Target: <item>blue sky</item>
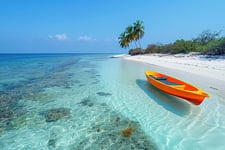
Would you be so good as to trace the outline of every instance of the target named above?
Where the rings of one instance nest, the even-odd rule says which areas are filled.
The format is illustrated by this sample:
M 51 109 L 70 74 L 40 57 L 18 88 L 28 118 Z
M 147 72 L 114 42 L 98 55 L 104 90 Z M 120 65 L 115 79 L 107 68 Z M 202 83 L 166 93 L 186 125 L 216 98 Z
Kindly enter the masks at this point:
M 222 36 L 225 32 L 225 8 L 225 0 L 53 0 L 0 0 L 0 53 L 97 53 L 125 53 L 129 50 L 120 48 L 117 39 L 118 35 L 125 30 L 128 25 L 132 25 L 137 20 L 143 20 L 146 33 L 141 41 L 144 49 L 149 44 L 174 42 L 177 39 L 191 39 L 198 36 L 204 30 L 209 29 L 213 31 L 222 30 Z

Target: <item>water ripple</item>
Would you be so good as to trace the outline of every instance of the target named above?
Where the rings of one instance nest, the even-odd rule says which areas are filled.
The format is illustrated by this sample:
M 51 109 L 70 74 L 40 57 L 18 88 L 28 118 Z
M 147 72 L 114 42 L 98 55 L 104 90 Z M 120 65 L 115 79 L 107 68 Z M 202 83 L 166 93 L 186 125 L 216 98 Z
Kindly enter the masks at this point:
M 190 104 L 173 96 L 171 96 L 159 90 L 153 86 L 149 84 L 146 80 L 142 80 L 138 79 L 137 78 L 136 83 L 149 97 L 160 105 L 164 107 L 167 110 L 179 116 L 184 116 L 189 114 L 190 112 Z

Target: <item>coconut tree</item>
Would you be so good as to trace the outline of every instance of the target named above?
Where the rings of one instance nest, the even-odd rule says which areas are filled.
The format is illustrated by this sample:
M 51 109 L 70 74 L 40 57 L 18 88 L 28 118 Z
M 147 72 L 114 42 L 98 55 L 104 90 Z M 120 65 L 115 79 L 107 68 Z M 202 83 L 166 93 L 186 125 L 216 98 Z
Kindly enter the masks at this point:
M 128 38 L 130 42 L 135 41 L 135 45 L 137 49 L 137 45 L 135 40 L 137 35 L 136 35 L 134 31 L 135 31 L 133 25 L 132 27 L 131 25 L 127 27 L 125 33 L 126 31 L 127 40 Z
M 144 36 L 144 26 L 142 24 L 144 23 L 142 21 L 138 20 L 134 23 L 134 32 L 133 30 L 135 37 L 134 35 L 135 39 L 133 40 L 137 41 L 138 39 L 139 43 L 140 49 L 141 47 L 140 39 Z
M 121 33 L 118 39 L 119 39 L 119 43 L 122 48 L 124 48 L 129 47 L 130 43 L 134 41 L 136 47 L 137 49 L 137 41 L 139 41 L 140 49 L 141 47 L 140 39 L 144 36 L 144 29 L 143 22 L 139 20 L 137 20 L 134 24 L 134 26 L 131 25 L 126 28 L 125 31 L 126 32 Z
M 130 48 L 129 47 L 130 42 L 127 36 L 126 32 L 122 32 L 124 33 L 121 33 L 119 37 L 118 36 L 120 46 L 123 48 L 128 48 L 126 47 Z

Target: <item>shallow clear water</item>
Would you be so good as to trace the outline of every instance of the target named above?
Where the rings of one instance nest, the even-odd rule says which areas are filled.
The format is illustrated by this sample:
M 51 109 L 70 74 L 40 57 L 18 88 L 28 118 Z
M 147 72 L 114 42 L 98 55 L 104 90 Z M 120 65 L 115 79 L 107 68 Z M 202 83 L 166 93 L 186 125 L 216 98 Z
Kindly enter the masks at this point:
M 225 125 L 225 100 L 223 95 L 224 91 L 217 89 L 211 80 L 183 72 L 133 62 L 129 62 L 122 59 L 111 59 L 106 55 L 94 55 L 68 54 L 52 55 L 0 55 L 0 146 L 2 150 L 15 149 L 111 149 L 164 149 L 168 150 L 175 149 L 224 149 Z M 145 69 L 150 69 L 172 75 L 199 86 L 211 94 L 211 98 L 206 100 L 199 106 L 195 106 L 182 100 L 166 94 L 158 90 L 147 83 L 144 74 Z

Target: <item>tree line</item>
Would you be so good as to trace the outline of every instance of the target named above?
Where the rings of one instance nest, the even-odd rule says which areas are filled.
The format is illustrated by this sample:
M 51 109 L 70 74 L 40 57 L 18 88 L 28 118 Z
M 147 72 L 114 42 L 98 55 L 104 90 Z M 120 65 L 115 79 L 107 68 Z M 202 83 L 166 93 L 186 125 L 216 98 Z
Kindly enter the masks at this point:
M 155 53 L 164 53 L 173 54 L 184 53 L 184 54 L 192 52 L 198 52 L 202 54 L 211 55 L 224 55 L 225 53 L 225 37 L 220 37 L 221 31 L 217 31 L 205 30 L 201 33 L 199 34 L 197 38 L 193 38 L 192 40 L 188 40 L 180 39 L 175 41 L 175 42 L 167 44 L 152 44 L 148 45 L 146 49 L 142 49 L 141 46 L 140 40 L 144 35 L 144 29 L 143 22 L 139 20 L 137 20 L 137 21 L 127 27 L 124 32 L 119 35 L 118 40 L 119 38 L 119 43 L 122 48 L 128 48 L 129 50 L 129 54 L 134 55 L 140 54 Z M 131 48 L 131 43 L 135 43 L 134 44 L 136 48 Z M 136 43 L 139 42 L 139 45 Z
M 149 46 L 145 49 L 144 53 L 166 53 L 173 54 L 184 53 L 184 54 L 192 52 L 198 52 L 202 54 L 211 55 L 224 55 L 225 53 L 225 37 L 219 37 L 221 31 L 215 31 L 205 30 L 201 34 L 200 33 L 198 37 L 191 40 L 186 40 L 180 39 L 182 40 L 176 40 L 175 42 L 168 44 L 157 44 L 159 45 L 154 44 L 148 45 Z

